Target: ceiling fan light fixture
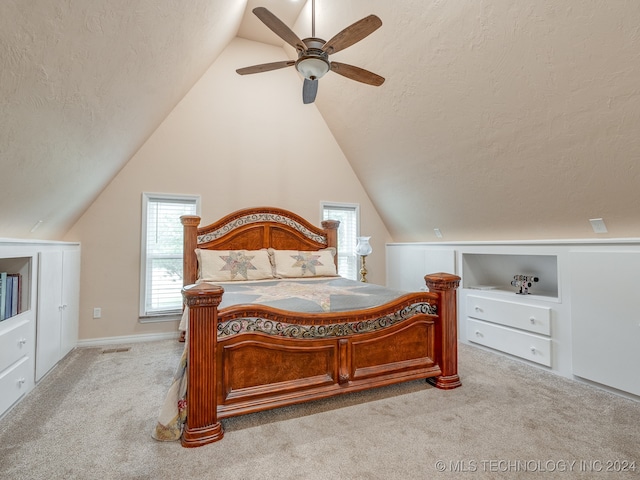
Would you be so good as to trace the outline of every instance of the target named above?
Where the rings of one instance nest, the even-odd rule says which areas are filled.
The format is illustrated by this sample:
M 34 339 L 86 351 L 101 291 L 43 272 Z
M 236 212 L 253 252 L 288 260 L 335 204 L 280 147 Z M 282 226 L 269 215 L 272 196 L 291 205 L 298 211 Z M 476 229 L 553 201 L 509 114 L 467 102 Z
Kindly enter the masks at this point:
M 384 83 L 384 78 L 369 71 L 358 67 L 329 60 L 329 56 L 346 48 L 360 41 L 375 31 L 382 25 L 382 21 L 376 16 L 372 14 L 360 20 L 345 28 L 328 41 L 315 37 L 315 0 L 312 0 L 312 37 L 301 39 L 285 24 L 265 7 L 254 8 L 253 12 L 263 24 L 284 41 L 296 50 L 298 57 L 296 61 L 290 60 L 269 63 L 240 68 L 235 71 L 240 75 L 244 75 L 265 72 L 292 66 L 303 76 L 303 103 L 308 104 L 314 102 L 318 88 L 318 80 L 331 70 L 346 78 L 378 87 Z
M 295 65 L 298 72 L 305 78 L 309 80 L 317 80 L 326 74 L 330 69 L 330 65 L 328 61 L 322 58 L 316 57 L 306 57 L 297 61 Z

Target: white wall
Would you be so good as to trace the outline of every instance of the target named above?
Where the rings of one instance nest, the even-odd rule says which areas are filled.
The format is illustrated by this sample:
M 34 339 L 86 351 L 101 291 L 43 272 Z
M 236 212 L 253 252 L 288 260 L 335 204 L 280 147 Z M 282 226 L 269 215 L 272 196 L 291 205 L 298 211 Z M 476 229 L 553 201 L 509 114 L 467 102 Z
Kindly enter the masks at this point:
M 302 81 L 293 68 L 237 78 L 235 68 L 285 59 L 285 52 L 280 48 L 236 38 L 103 192 L 68 233 L 65 238 L 82 242 L 80 338 L 86 339 L 128 335 L 173 332 L 178 325 L 174 322 L 143 324 L 138 322 L 141 206 L 141 192 L 154 192 L 201 195 L 203 224 L 209 223 L 230 212 L 245 207 L 264 205 L 287 208 L 317 224 L 320 220 L 320 201 L 357 203 L 361 204 L 361 232 L 371 236 L 374 253 L 367 259 L 368 279 L 375 283 L 385 283 L 384 244 L 392 239 L 350 166 L 315 106 L 301 104 Z M 92 319 L 93 307 L 102 307 L 102 319 Z

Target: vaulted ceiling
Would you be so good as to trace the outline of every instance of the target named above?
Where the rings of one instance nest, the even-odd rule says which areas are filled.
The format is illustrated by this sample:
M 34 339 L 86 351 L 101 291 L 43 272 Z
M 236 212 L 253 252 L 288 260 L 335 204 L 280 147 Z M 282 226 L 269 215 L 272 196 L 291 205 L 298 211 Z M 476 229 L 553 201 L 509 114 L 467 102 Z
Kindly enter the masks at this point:
M 319 110 L 395 240 L 435 240 L 433 229 L 438 227 L 447 239 L 593 237 L 588 218 L 604 217 L 611 236 L 640 236 L 640 26 L 640 2 L 597 0 L 515 2 L 506 0 L 316 0 L 316 35 L 326 39 L 372 12 L 381 18 L 384 26 L 362 41 L 335 55 L 335 60 L 363 67 L 387 78 L 381 88 L 360 84 L 331 73 L 321 79 L 315 107 Z M 58 238 L 73 224 L 235 36 L 276 45 L 283 43 L 250 12 L 255 6 L 266 6 L 302 38 L 310 36 L 310 7 L 301 0 L 105 0 L 97 3 L 80 0 L 3 0 L 0 11 L 0 237 Z M 286 45 L 283 60 L 294 53 Z

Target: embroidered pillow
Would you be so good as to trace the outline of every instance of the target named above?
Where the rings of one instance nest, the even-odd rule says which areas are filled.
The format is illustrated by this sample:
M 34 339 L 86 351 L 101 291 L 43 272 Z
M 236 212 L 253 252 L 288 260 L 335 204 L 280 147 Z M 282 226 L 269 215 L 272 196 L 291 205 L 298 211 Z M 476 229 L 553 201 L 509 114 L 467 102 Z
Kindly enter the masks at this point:
M 199 270 L 197 283 L 208 282 L 255 280 L 274 278 L 273 272 L 268 252 L 266 249 L 260 250 L 233 250 L 229 251 L 196 249 Z
M 314 251 L 276 250 L 270 249 L 274 262 L 276 276 L 284 278 L 310 277 L 329 276 L 337 276 L 336 267 L 334 261 L 335 250 L 331 249 L 326 249 Z

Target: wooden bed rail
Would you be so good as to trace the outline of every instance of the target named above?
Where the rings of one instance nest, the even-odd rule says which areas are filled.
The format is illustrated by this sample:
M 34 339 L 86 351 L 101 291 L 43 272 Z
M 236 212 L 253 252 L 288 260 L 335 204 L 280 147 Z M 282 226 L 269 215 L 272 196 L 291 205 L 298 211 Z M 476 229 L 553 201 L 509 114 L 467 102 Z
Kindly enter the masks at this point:
M 187 418 L 182 437 L 182 446 L 187 447 L 196 447 L 220 440 L 224 434 L 218 411 L 218 399 L 220 394 L 217 390 L 222 385 L 221 380 L 217 378 L 219 353 L 217 349 L 222 348 L 218 342 L 218 309 L 224 290 L 221 286 L 203 283 L 184 287 L 182 291 L 184 302 L 189 308 L 189 323 L 187 383 Z M 434 357 L 436 365 L 432 367 L 434 377 L 426 378 L 429 383 L 440 389 L 452 389 L 462 385 L 458 376 L 457 345 L 457 312 L 456 291 L 460 282 L 459 276 L 443 273 L 437 273 L 424 276 L 429 291 L 437 296 L 437 319 L 434 330 L 436 339 Z

